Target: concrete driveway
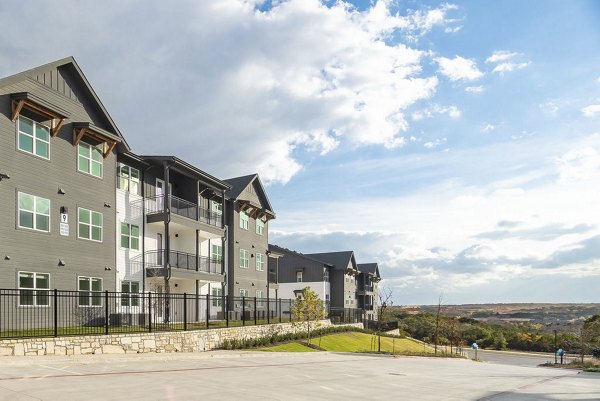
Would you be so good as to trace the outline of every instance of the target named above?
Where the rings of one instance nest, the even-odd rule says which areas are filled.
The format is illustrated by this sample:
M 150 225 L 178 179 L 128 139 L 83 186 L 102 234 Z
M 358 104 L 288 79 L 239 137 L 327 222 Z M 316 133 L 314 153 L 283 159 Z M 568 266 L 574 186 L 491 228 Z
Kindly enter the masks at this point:
M 346 400 L 533 400 L 600 400 L 600 375 L 560 369 L 514 366 L 454 359 L 378 356 L 362 354 L 308 353 L 271 353 L 220 351 L 207 353 L 186 354 L 125 355 L 75 357 L 8 357 L 0 359 L 0 400 L 193 400 L 198 399 L 221 400 L 241 399 L 246 400 L 302 400 L 307 399 Z

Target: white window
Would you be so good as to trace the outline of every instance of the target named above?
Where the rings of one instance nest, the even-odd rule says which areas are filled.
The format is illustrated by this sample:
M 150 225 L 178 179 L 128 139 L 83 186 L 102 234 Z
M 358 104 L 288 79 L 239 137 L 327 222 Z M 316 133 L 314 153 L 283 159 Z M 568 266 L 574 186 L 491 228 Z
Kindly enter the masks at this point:
M 212 302 L 212 306 L 215 307 L 221 307 L 222 305 L 222 289 L 217 287 L 218 288 L 212 288 L 212 298 L 211 296 Z
M 50 201 L 47 199 L 19 192 L 18 195 L 18 227 L 32 229 L 37 231 L 50 232 Z
M 218 215 L 221 215 L 222 213 L 222 203 L 220 202 L 215 201 L 211 200 L 210 203 L 212 212 Z
M 121 287 L 121 306 L 132 306 L 136 307 L 139 306 L 139 282 L 135 281 L 123 281 Z
M 262 219 L 257 219 L 256 222 L 256 234 L 261 235 L 263 235 L 264 231 L 265 223 Z
M 256 290 L 257 306 L 260 307 L 264 307 L 265 303 L 266 303 L 264 300 L 264 295 L 263 290 Z
M 329 282 L 329 270 L 326 268 L 324 268 L 323 271 L 323 281 L 325 282 Z
M 138 226 L 126 223 L 121 223 L 121 247 L 124 248 L 136 250 L 139 250 L 139 228 Z
M 259 271 L 264 271 L 265 267 L 265 255 L 258 253 L 256 253 L 256 270 Z
M 240 211 L 239 215 L 240 223 L 240 228 L 247 230 L 248 230 L 249 222 L 249 217 L 247 213 L 243 211 Z
M 84 239 L 92 240 L 93 241 L 102 242 L 103 221 L 103 217 L 102 213 L 96 212 L 86 209 L 82 208 L 78 208 L 78 237 Z
M 41 157 L 45 159 L 49 159 L 50 136 L 50 132 L 49 128 L 41 124 L 23 116 L 19 116 L 17 124 L 18 126 L 18 148 L 23 151 Z
M 300 282 L 299 283 L 303 282 L 303 271 L 297 271 L 296 274 L 296 282 Z
M 240 297 L 247 297 L 245 298 L 249 297 L 249 291 L 246 289 L 240 289 Z
M 248 268 L 249 266 L 249 253 L 248 251 L 244 249 L 240 249 L 240 254 L 239 252 L 240 260 L 240 267 L 243 268 Z
M 83 142 L 80 142 L 78 146 L 78 170 L 87 174 L 100 178 L 102 178 L 103 174 L 103 154 L 101 150 L 96 147 Z
M 222 261 L 222 251 L 223 253 L 222 246 L 220 245 L 212 244 L 211 251 L 211 256 L 213 260 L 217 263 L 221 263 Z
M 119 163 L 119 165 L 117 173 L 119 178 L 118 181 L 118 188 L 141 196 L 140 173 L 138 169 Z
M 49 291 L 50 287 L 49 274 L 43 273 L 23 272 L 19 272 L 18 277 L 19 299 L 19 306 L 49 306 Z
M 78 305 L 81 307 L 98 307 L 102 305 L 102 279 L 93 277 L 84 277 L 82 276 L 78 278 L 78 289 L 79 293 L 78 300 Z

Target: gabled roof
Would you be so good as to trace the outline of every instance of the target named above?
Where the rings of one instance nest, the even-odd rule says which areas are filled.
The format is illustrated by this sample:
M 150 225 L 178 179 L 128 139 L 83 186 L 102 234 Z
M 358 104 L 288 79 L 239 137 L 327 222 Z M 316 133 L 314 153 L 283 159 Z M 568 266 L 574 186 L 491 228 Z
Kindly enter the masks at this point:
M 299 257 L 307 260 L 312 262 L 316 262 L 322 264 L 327 267 L 333 267 L 333 265 L 325 261 L 313 258 L 305 254 L 285 248 L 272 244 L 268 244 L 269 251 L 276 252 L 284 255 L 287 254 L 293 254 Z
M 70 56 L 65 58 L 24 71 L 4 78 L 0 79 L 0 86 L 5 86 L 29 78 L 34 79 L 38 74 L 51 69 L 71 69 L 77 82 L 86 93 L 90 99 L 100 111 L 115 134 L 121 138 L 121 142 L 127 151 L 131 150 L 114 121 L 100 100 L 96 93 L 73 57 Z
M 175 156 L 140 155 L 139 157 L 147 163 L 159 163 L 166 162 L 183 172 L 201 180 L 205 183 L 219 190 L 227 190 L 231 187 L 227 183 L 213 176 L 185 161 Z
M 338 268 L 346 269 L 350 262 L 355 269 L 356 263 L 353 251 L 340 251 L 338 252 L 333 252 L 319 253 L 307 254 L 309 257 L 326 262 L 332 264 Z
M 357 266 L 360 273 L 370 274 L 375 276 L 379 278 L 381 277 L 379 272 L 378 265 L 377 263 L 365 263 L 363 264 L 358 264 Z
M 223 180 L 230 185 L 231 189 L 228 191 L 226 191 L 226 197 L 233 200 L 237 200 L 241 194 L 247 187 L 255 182 L 258 184 L 260 192 L 259 197 L 262 197 L 266 203 L 265 208 L 274 215 L 275 214 L 269 200 L 266 192 L 258 174 L 252 174 Z

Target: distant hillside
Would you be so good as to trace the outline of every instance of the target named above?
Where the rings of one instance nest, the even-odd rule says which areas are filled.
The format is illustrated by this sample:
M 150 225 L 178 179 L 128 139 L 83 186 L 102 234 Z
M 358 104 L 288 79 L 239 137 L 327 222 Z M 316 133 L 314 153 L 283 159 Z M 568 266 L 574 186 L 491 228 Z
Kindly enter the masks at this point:
M 595 314 L 600 314 L 600 303 L 588 304 L 580 304 L 576 303 L 568 304 L 526 303 L 512 303 L 508 304 L 480 304 L 442 305 L 442 314 L 446 316 L 453 316 L 466 317 L 492 323 L 524 322 L 543 325 L 551 328 L 552 326 L 577 325 L 587 318 Z M 437 305 L 423 305 L 419 306 L 396 306 L 391 308 L 394 313 L 403 313 L 414 314 L 430 312 L 434 314 L 437 310 Z

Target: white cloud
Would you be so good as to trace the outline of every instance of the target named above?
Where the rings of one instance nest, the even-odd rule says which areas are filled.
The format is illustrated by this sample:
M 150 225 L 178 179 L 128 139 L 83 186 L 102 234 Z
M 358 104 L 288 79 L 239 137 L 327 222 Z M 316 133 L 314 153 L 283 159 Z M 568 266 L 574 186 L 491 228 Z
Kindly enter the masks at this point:
M 581 110 L 584 116 L 590 118 L 596 117 L 596 116 L 600 114 L 600 104 L 598 105 L 590 105 L 585 107 Z
M 453 27 L 446 27 L 444 31 L 444 32 L 449 33 L 455 33 L 459 31 L 464 27 L 462 26 L 455 26 Z
M 481 132 L 486 133 L 488 133 L 496 129 L 496 128 L 497 127 L 490 123 L 485 123 L 481 129 Z
M 484 89 L 484 87 L 482 86 L 469 86 L 465 88 L 465 91 L 471 93 L 482 93 Z
M 515 52 L 503 51 L 496 51 L 490 56 L 486 59 L 486 63 L 497 63 L 511 59 L 519 54 Z
M 428 149 L 432 149 L 437 147 L 447 142 L 447 138 L 440 138 L 433 141 L 426 142 L 423 146 Z
M 549 101 L 539 105 L 540 110 L 545 113 L 547 114 L 554 115 L 558 112 L 559 108 L 557 102 L 553 101 Z
M 469 81 L 481 78 L 484 74 L 478 69 L 475 61 L 471 59 L 467 59 L 457 55 L 456 57 L 452 59 L 443 57 L 439 57 L 434 59 L 440 67 L 439 72 L 448 77 L 451 81 L 465 80 Z
M 412 119 L 415 121 L 419 121 L 425 118 L 431 118 L 437 115 L 448 115 L 450 118 L 455 119 L 460 118 L 461 114 L 461 110 L 456 106 L 443 106 L 436 104 L 434 104 L 429 107 L 422 110 L 416 111 L 411 114 Z
M 508 63 L 501 63 L 495 66 L 492 72 L 501 74 L 502 75 L 507 72 L 511 72 L 517 70 L 525 68 L 530 65 L 530 62 L 516 63 L 510 63 L 506 62 Z
M 578 181 L 591 178 L 591 177 L 600 176 L 600 151 L 596 148 L 592 146 L 588 146 L 580 148 L 572 149 L 556 160 L 557 167 L 560 181 L 568 182 L 569 181 Z

